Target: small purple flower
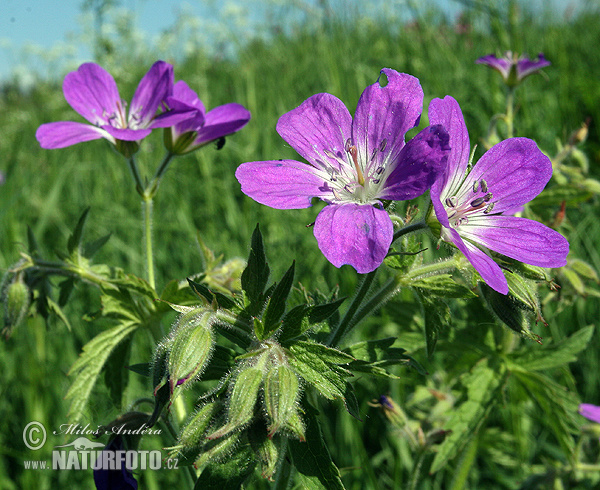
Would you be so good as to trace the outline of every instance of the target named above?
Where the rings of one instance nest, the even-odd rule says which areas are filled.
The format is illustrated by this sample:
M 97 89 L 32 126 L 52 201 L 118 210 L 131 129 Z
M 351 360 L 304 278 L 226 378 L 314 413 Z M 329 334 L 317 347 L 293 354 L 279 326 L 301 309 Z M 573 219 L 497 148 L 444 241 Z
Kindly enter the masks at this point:
M 498 71 L 502 76 L 506 84 L 510 86 L 515 86 L 519 84 L 521 80 L 542 68 L 550 65 L 551 63 L 545 59 L 541 52 L 538 56 L 538 60 L 535 61 L 523 56 L 519 57 L 508 50 L 502 58 L 498 58 L 492 54 L 477 59 L 476 63 L 484 64 Z
M 591 404 L 579 404 L 579 413 L 586 418 L 596 423 L 600 423 L 600 406 L 596 406 Z
M 277 131 L 309 164 L 291 160 L 260 161 L 244 163 L 235 171 L 243 192 L 258 202 L 277 209 L 297 209 L 310 207 L 312 198 L 317 197 L 329 204 L 317 215 L 314 231 L 320 250 L 336 268 L 348 263 L 360 273 L 371 272 L 380 265 L 388 252 L 393 236 L 393 224 L 383 205 L 384 200 L 406 200 L 418 197 L 429 188 L 446 161 L 448 150 L 448 135 L 441 126 L 429 126 L 405 144 L 404 134 L 419 123 L 424 94 L 417 78 L 388 69 L 382 69 L 388 84 L 382 85 L 379 80 L 365 89 L 360 99 L 353 119 L 343 102 L 332 95 L 323 93 L 312 96 L 295 109 L 281 116 L 277 124 Z
M 117 451 L 124 451 L 124 444 L 121 436 L 119 435 L 109 442 L 98 457 L 94 465 L 93 475 L 95 485 L 97 490 L 137 490 L 138 484 L 131 471 L 127 467 L 126 460 L 116 457 Z
M 84 63 L 75 71 L 68 74 L 63 83 L 63 91 L 66 99 L 73 109 L 85 118 L 90 124 L 68 121 L 54 122 L 41 125 L 36 132 L 36 136 L 42 148 L 51 149 L 62 148 L 82 142 L 103 138 L 116 145 L 118 141 L 127 141 L 138 142 L 150 134 L 153 128 L 168 127 L 190 116 L 190 112 L 170 111 L 157 115 L 157 110 L 166 97 L 171 95 L 173 87 L 173 66 L 163 61 L 157 61 L 142 79 L 137 88 L 128 111 L 125 103 L 121 100 L 117 86 L 112 76 L 96 63 Z
M 167 98 L 167 105 L 172 109 L 178 111 L 192 111 L 193 116 L 179 122 L 170 128 L 170 140 L 166 142 L 169 150 L 176 154 L 183 154 L 191 152 L 211 142 L 238 131 L 246 125 L 251 117 L 250 112 L 242 105 L 235 103 L 229 103 L 215 108 L 207 112 L 202 102 L 194 91 L 183 81 L 179 81 L 173 86 L 173 95 Z
M 452 97 L 448 96 L 443 99 L 434 99 L 429 106 L 429 119 L 431 124 L 442 124 L 449 132 L 451 150 L 446 171 L 441 173 L 431 189 L 431 198 L 436 217 L 441 225 L 441 238 L 445 241 L 454 244 L 467 258 L 490 287 L 503 294 L 508 294 L 507 281 L 501 269 L 488 254 L 488 249 L 525 263 L 546 268 L 565 266 L 569 247 L 567 240 L 559 233 L 536 221 L 508 215 L 520 206 L 530 201 L 541 192 L 551 177 L 552 167 L 550 160 L 540 151 L 532 140 L 525 138 L 513 138 L 500 142 L 483 155 L 477 164 L 469 171 L 470 146 L 468 133 L 460 107 Z

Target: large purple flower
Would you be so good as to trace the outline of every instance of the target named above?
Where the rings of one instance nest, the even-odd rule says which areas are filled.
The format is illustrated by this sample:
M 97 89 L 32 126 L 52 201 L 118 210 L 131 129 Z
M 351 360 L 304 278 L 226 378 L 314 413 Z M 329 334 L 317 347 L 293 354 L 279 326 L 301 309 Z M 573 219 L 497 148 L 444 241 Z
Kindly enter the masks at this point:
M 189 111 L 170 111 L 157 115 L 157 110 L 166 97 L 171 95 L 173 88 L 173 66 L 163 61 L 157 61 L 139 83 L 128 111 L 125 103 L 121 100 L 117 86 L 112 76 L 96 63 L 84 63 L 75 71 L 68 74 L 63 83 L 63 91 L 66 99 L 73 109 L 92 124 L 69 121 L 54 122 L 41 125 L 36 132 L 36 136 L 42 148 L 51 149 L 62 148 L 82 142 L 104 138 L 116 145 L 118 141 L 139 141 L 148 136 L 153 128 L 168 127 L 191 116 Z
M 291 160 L 264 161 L 244 163 L 235 171 L 243 192 L 260 203 L 279 209 L 297 209 L 311 206 L 311 198 L 317 197 L 329 204 L 319 213 L 313 230 L 319 247 L 327 259 L 337 267 L 348 263 L 360 273 L 367 273 L 377 268 L 386 256 L 393 237 L 393 225 L 381 201 L 386 200 L 405 200 L 417 197 L 431 186 L 440 168 L 444 166 L 448 150 L 448 135 L 441 126 L 427 127 L 405 145 L 404 134 L 419 123 L 424 94 L 417 78 L 388 69 L 382 69 L 388 84 L 376 83 L 367 87 L 361 96 L 353 119 L 346 107 L 337 97 L 324 93 L 312 96 L 295 109 L 281 116 L 277 124 L 277 131 L 309 164 Z
M 508 50 L 503 57 L 499 58 L 492 54 L 477 59 L 476 63 L 484 64 L 498 71 L 502 76 L 507 85 L 512 86 L 519 84 L 521 80 L 542 68 L 550 65 L 551 63 L 545 59 L 541 52 L 538 56 L 538 60 L 535 61 L 523 56 L 520 57 Z
M 183 81 L 179 81 L 173 86 L 173 95 L 167 98 L 167 105 L 172 109 L 178 111 L 193 111 L 194 115 L 172 126 L 169 131 L 167 145 L 169 150 L 177 154 L 184 154 L 195 150 L 209 143 L 239 130 L 247 124 L 251 117 L 250 112 L 242 105 L 235 103 L 229 103 L 215 108 L 206 112 L 204 105 L 195 92 Z
M 541 192 L 551 177 L 552 169 L 550 160 L 541 152 L 533 141 L 526 138 L 513 138 L 500 142 L 483 155 L 469 173 L 470 146 L 468 133 L 460 107 L 452 97 L 448 96 L 443 99 L 434 99 L 429 106 L 429 123 L 444 125 L 449 133 L 451 150 L 446 171 L 441 173 L 431 189 L 431 198 L 437 219 L 441 225 L 441 238 L 447 242 L 452 243 L 464 254 L 489 286 L 503 294 L 508 294 L 507 281 L 501 269 L 487 253 L 488 249 L 525 263 L 546 268 L 565 266 L 569 247 L 567 240 L 559 233 L 536 221 L 505 214 L 530 201 Z

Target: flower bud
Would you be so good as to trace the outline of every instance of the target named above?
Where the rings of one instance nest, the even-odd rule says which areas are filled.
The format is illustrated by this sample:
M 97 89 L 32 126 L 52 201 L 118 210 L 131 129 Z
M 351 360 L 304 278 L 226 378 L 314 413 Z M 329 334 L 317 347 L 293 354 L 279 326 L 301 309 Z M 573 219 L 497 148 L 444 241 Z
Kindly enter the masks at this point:
M 208 439 L 216 439 L 224 436 L 235 430 L 244 426 L 250 422 L 254 415 L 254 409 L 258 395 L 263 379 L 263 369 L 259 366 L 251 366 L 240 371 L 236 379 L 230 394 L 228 402 L 228 419 L 225 425 L 208 436 Z
M 29 309 L 31 298 L 30 290 L 23 280 L 21 273 L 17 273 L 11 278 L 10 282 L 6 281 L 2 290 L 2 298 L 4 305 L 4 319 L 5 327 L 2 332 L 8 337 L 13 329 L 19 325 L 25 317 Z
M 203 442 L 206 431 L 213 418 L 222 407 L 221 402 L 216 401 L 207 403 L 198 409 L 189 419 L 181 431 L 178 440 L 180 446 L 184 448 L 191 448 L 199 445 Z
M 541 343 L 540 337 L 529 330 L 527 318 L 523 310 L 529 306 L 515 298 L 511 293 L 505 295 L 497 292 L 483 282 L 479 282 L 479 287 L 483 298 L 492 312 L 506 325 L 512 330 L 536 342 Z
M 267 413 L 271 422 L 268 428 L 268 436 L 270 437 L 281 428 L 295 411 L 296 402 L 300 391 L 299 381 L 297 377 L 291 369 L 285 365 L 271 367 L 266 376 L 264 386 L 264 396 Z
M 284 430 L 292 435 L 298 439 L 302 442 L 305 442 L 306 440 L 304 423 L 297 410 L 294 410 L 287 419 L 283 427 L 283 431 Z
M 213 313 L 209 310 L 199 308 L 181 315 L 174 330 L 168 353 L 168 366 L 171 394 L 173 394 L 176 388 L 183 385 L 189 386 L 200 375 L 207 365 L 211 357 L 214 343 L 212 328 Z
M 211 446 L 204 448 L 202 452 L 194 463 L 194 468 L 199 468 L 211 462 L 226 458 L 235 448 L 240 438 L 240 433 L 239 432 L 228 435 L 229 436 L 213 443 Z

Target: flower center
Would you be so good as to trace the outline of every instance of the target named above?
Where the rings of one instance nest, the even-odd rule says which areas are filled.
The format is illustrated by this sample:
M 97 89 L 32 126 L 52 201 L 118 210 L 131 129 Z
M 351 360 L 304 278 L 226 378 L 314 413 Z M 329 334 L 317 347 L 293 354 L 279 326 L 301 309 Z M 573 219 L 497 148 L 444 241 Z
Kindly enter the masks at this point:
M 332 151 L 328 149 L 323 150 L 323 154 L 335 161 L 339 165 L 318 162 L 326 172 L 336 200 L 359 202 L 364 204 L 375 201 L 380 190 L 387 177 L 384 158 L 377 158 L 378 154 L 385 151 L 387 144 L 387 140 L 383 139 L 379 146 L 375 148 L 367 162 L 360 155 L 357 147 L 349 137 L 345 144 L 344 153 Z M 383 163 L 378 165 L 378 161 Z
M 469 189 L 459 197 L 455 195 L 445 198 L 444 203 L 450 223 L 454 228 L 467 224 L 470 216 L 482 213 L 486 215 L 492 212 L 495 202 L 491 202 L 493 195 L 488 189 L 486 181 L 482 179 L 474 182 L 471 189 Z

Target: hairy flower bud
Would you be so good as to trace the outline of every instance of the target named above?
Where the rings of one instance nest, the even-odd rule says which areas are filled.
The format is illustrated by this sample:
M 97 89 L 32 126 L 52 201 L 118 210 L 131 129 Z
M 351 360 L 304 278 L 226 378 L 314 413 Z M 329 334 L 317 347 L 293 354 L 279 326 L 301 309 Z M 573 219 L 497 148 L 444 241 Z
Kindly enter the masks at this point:
M 267 413 L 270 420 L 270 424 L 268 428 L 268 434 L 270 438 L 284 425 L 295 411 L 296 403 L 299 394 L 300 388 L 299 380 L 293 371 L 285 365 L 275 366 L 269 370 L 265 378 L 264 389 L 264 396 Z
M 30 290 L 23 280 L 22 274 L 18 273 L 11 278 L 5 277 L 5 282 L 2 288 L 2 299 L 4 306 L 4 319 L 5 327 L 2 332 L 8 337 L 13 329 L 19 325 L 25 317 L 29 309 L 31 298 Z
M 188 312 L 181 315 L 175 327 L 169 347 L 168 360 L 168 366 L 171 394 L 173 394 L 176 388 L 183 385 L 188 385 L 200 375 L 207 365 L 212 353 L 214 342 L 212 327 L 213 313 L 209 310 L 200 308 Z
M 250 422 L 254 415 L 254 409 L 258 395 L 263 379 L 263 370 L 261 365 L 247 367 L 240 371 L 231 390 L 228 402 L 228 412 L 227 423 L 222 427 L 208 436 L 208 439 L 216 439 L 224 436 L 244 426 Z
M 217 401 L 207 403 L 198 409 L 189 419 L 181 431 L 178 440 L 180 446 L 185 448 L 198 446 L 205 438 L 205 434 L 213 418 L 222 407 L 222 403 Z

